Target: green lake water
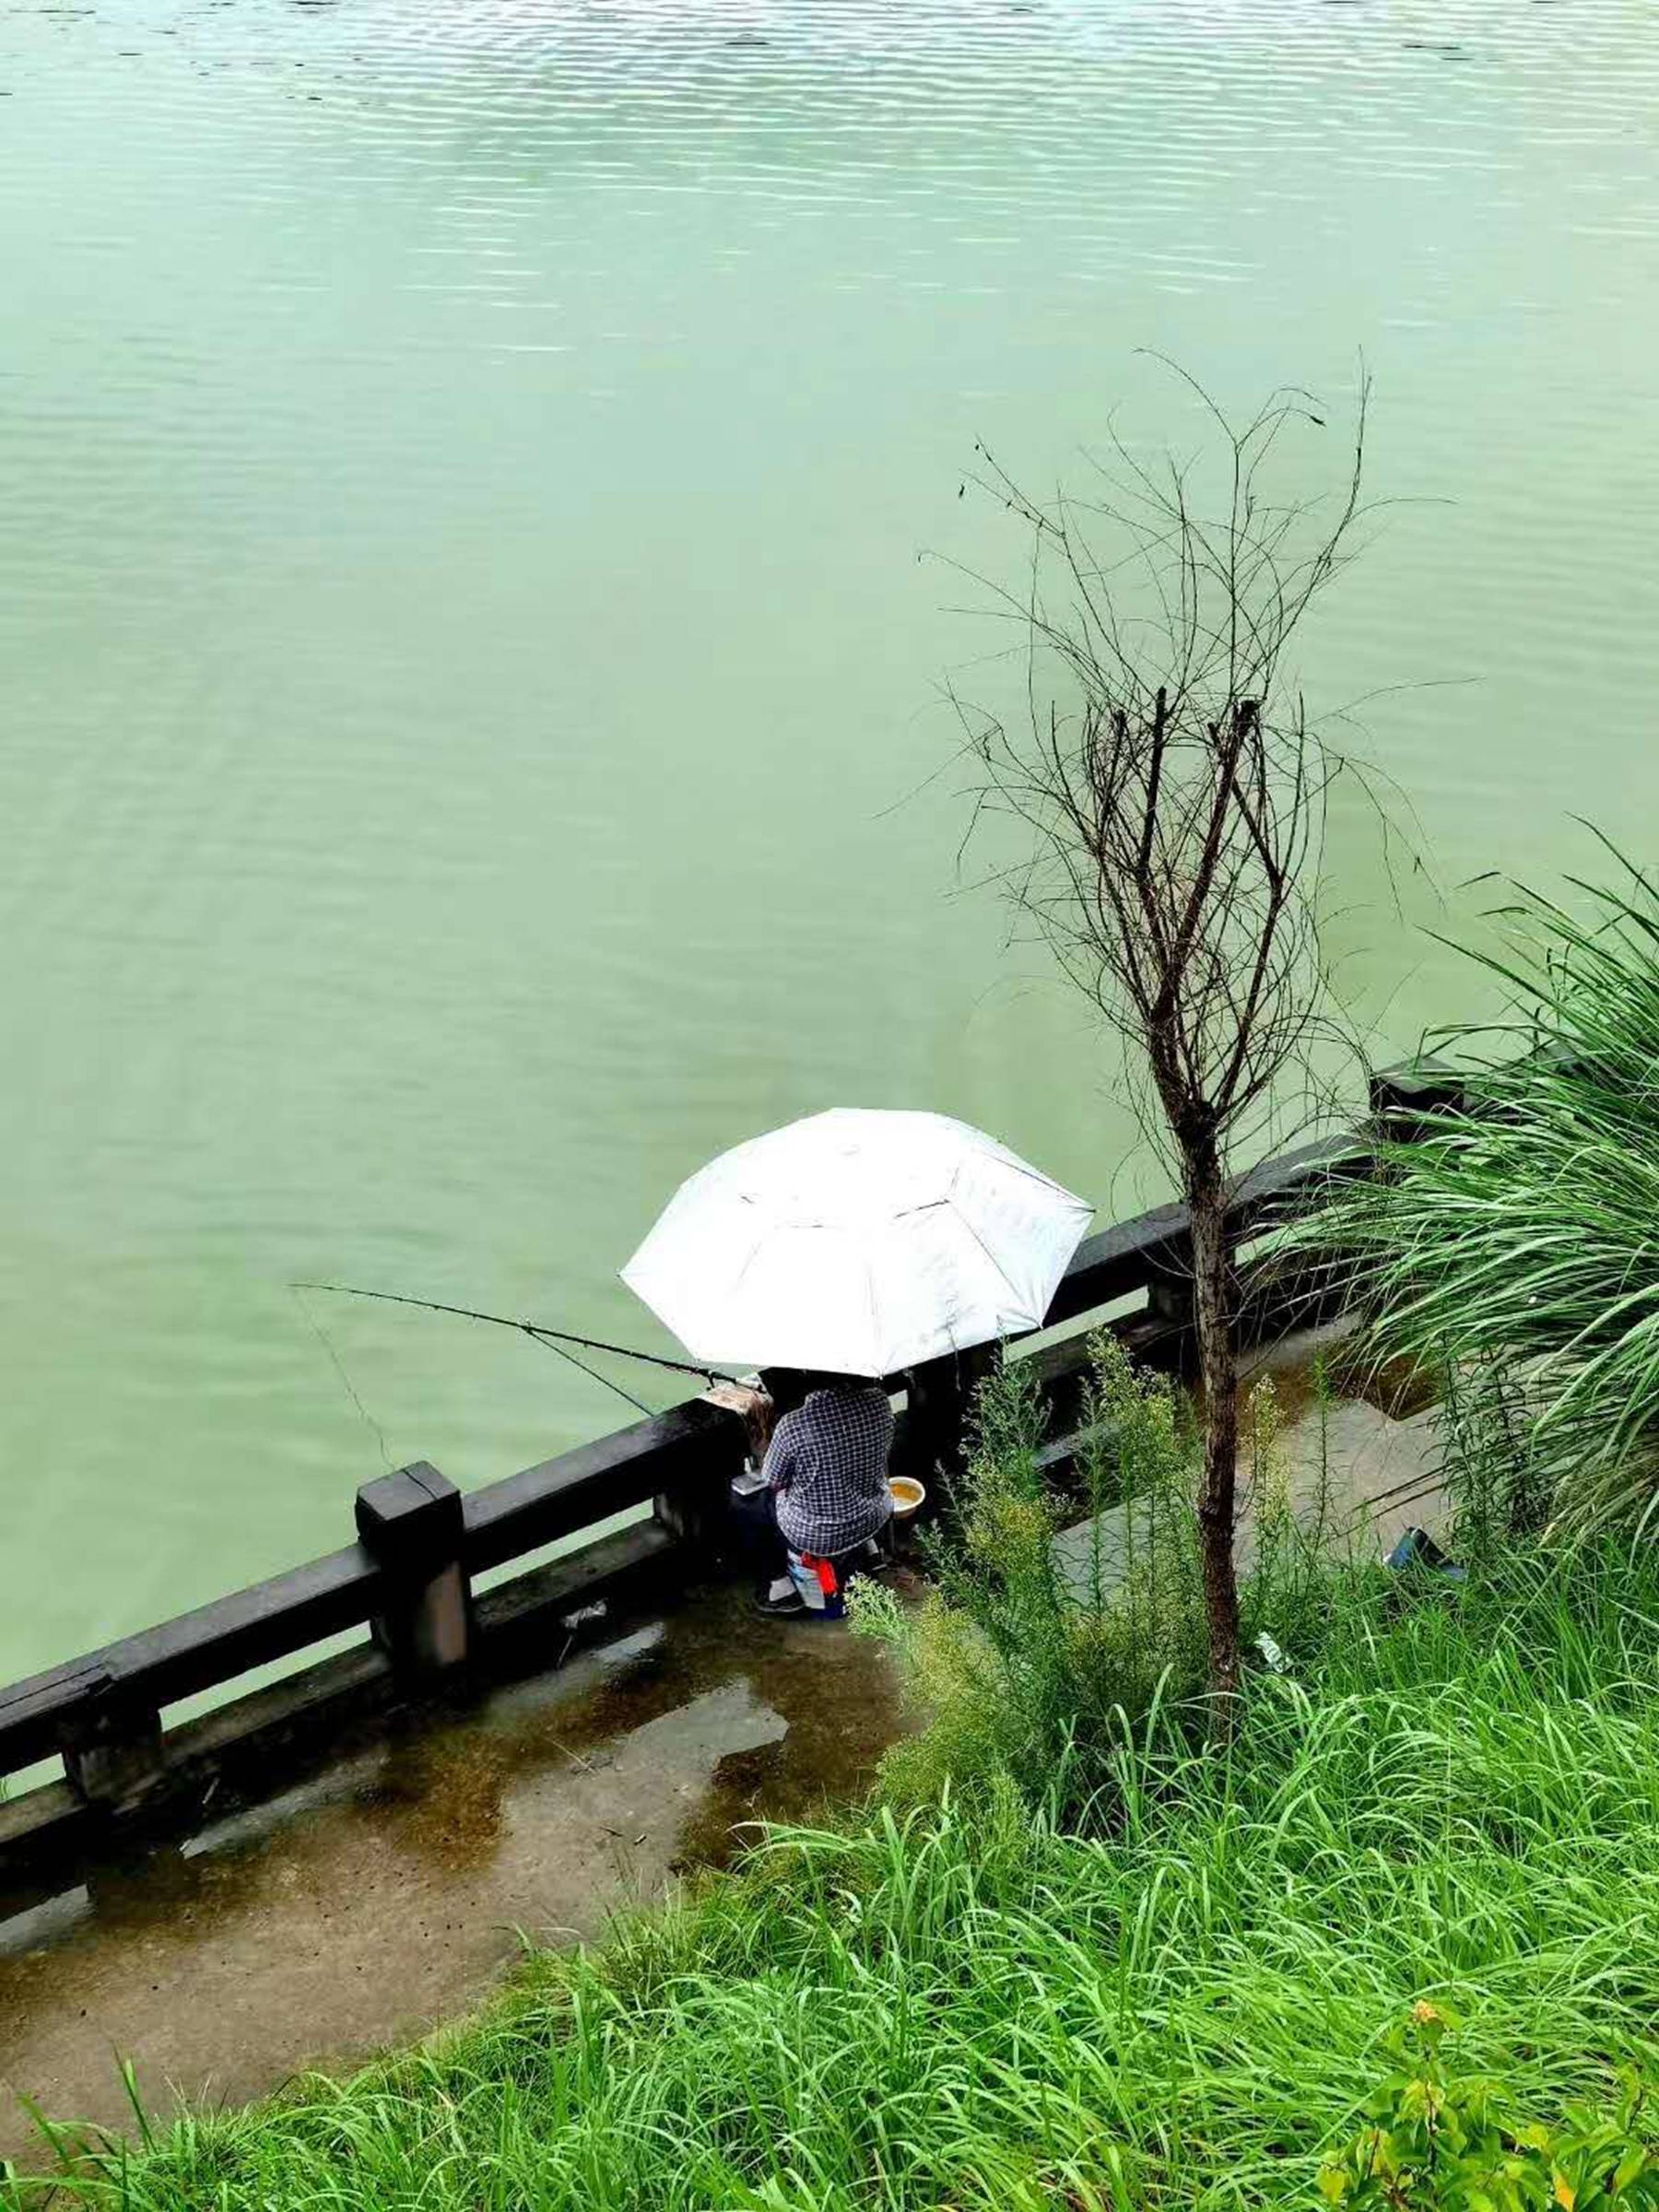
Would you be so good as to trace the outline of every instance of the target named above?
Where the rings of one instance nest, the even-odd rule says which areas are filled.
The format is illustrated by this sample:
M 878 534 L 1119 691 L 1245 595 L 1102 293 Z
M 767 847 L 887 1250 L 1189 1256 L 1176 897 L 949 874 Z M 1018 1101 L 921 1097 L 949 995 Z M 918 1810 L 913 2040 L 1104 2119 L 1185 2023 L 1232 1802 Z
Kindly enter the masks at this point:
M 418 1454 L 471 1486 L 615 1424 L 620 1402 L 524 1341 L 384 1308 L 298 1306 L 289 1279 L 325 1274 L 664 1343 L 613 1277 L 677 1179 L 727 1142 L 830 1102 L 930 1105 L 969 1116 L 1119 1211 L 1154 1192 L 1110 1057 L 983 899 L 956 894 L 951 783 L 911 798 L 950 752 L 939 682 L 996 642 L 949 562 L 1011 573 L 1023 549 L 992 506 L 958 494 L 981 438 L 1027 481 L 1050 482 L 1119 415 L 1133 441 L 1190 441 L 1194 417 L 1144 347 L 1175 356 L 1231 405 L 1289 379 L 1343 400 L 1362 355 L 1375 381 L 1371 488 L 1405 503 L 1329 605 L 1308 665 L 1316 697 L 1368 698 L 1369 745 L 1416 811 L 1421 845 L 1443 880 L 1584 863 L 1577 809 L 1647 851 L 1659 782 L 1652 704 L 1659 686 L 1659 25 L 1649 5 L 1344 0 L 26 0 L 0 16 L 0 641 L 1 1680 L 345 1540 L 357 1482 Z M 1436 916 L 1415 878 L 1393 912 L 1369 819 L 1339 808 L 1330 846 L 1344 987 L 1394 1045 L 1468 1001 L 1468 982 L 1417 930 Z

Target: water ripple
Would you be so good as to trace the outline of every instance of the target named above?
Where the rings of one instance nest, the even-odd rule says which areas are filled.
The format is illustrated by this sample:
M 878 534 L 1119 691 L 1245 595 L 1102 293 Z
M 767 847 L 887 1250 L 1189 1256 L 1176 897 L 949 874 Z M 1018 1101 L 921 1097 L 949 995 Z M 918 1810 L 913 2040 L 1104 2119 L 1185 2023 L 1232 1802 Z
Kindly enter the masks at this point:
M 956 819 L 899 799 L 942 758 L 939 672 L 987 649 L 925 546 L 980 569 L 1019 558 L 994 514 L 955 496 L 979 437 L 1039 482 L 1121 418 L 1148 442 L 1194 429 L 1138 347 L 1161 347 L 1240 400 L 1282 379 L 1348 390 L 1362 350 L 1376 378 L 1375 488 L 1413 498 L 1332 608 L 1311 670 L 1336 699 L 1399 684 L 1371 721 L 1447 877 L 1557 865 L 1569 807 L 1638 825 L 1659 794 L 1641 706 L 1659 676 L 1652 371 L 1659 259 L 1659 55 L 1651 7 L 1369 0 L 100 0 L 0 17 L 0 200 L 8 313 L 0 365 L 0 818 L 6 825 L 0 1136 L 10 1170 L 0 1311 L 12 1355 L 0 1415 L 8 1568 L 0 1677 L 338 1540 L 378 1450 L 282 1286 L 296 1274 L 352 1275 L 651 1337 L 611 1274 L 677 1177 L 722 1143 L 832 1098 L 946 1106 L 996 1127 L 1082 1188 L 1123 1191 L 1132 1128 L 1108 1060 L 977 902 L 950 900 Z M 475 1481 L 608 1424 L 610 1399 L 509 1340 L 419 1329 L 371 1308 L 326 1316 L 330 1337 L 394 1447 Z M 1359 826 L 1339 823 L 1335 863 L 1397 1037 L 1460 1002 L 1467 983 L 1397 928 Z

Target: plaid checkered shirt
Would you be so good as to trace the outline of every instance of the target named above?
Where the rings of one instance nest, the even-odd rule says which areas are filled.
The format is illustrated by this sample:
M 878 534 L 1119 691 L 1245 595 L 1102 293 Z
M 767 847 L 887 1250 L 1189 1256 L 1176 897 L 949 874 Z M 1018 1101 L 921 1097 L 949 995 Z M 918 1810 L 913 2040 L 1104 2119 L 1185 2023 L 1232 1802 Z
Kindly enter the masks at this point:
M 780 1419 L 766 1455 L 762 1472 L 775 1497 L 776 1523 L 786 1542 L 797 1551 L 829 1559 L 853 1548 L 883 1525 L 892 1511 L 887 1465 L 895 1425 L 888 1397 L 877 1383 L 853 1390 L 820 1389 L 810 1394 L 801 1406 Z

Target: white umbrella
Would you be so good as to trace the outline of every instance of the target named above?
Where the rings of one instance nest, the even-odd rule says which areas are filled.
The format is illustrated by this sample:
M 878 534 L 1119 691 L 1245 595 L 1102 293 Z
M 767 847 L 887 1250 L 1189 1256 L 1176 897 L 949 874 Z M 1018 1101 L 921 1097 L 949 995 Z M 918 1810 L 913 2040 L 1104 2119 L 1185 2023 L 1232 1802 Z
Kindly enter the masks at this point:
M 881 1375 L 1041 1324 L 1055 1288 L 1092 1215 L 1092 1208 L 989 1136 L 961 1122 L 928 1112 L 837 1109 L 805 1119 L 725 1152 L 686 1182 L 621 1274 L 699 1360 Z

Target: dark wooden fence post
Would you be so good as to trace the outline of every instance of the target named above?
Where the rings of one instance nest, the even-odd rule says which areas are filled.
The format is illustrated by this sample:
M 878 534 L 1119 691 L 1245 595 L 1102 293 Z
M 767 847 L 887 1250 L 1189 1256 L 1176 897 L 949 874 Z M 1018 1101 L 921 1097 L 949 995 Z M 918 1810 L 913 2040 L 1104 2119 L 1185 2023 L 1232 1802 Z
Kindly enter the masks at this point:
M 65 1727 L 63 1734 L 63 1760 L 68 1783 L 83 1803 L 121 1812 L 155 1792 L 163 1781 L 162 1730 L 159 1711 L 123 1697 L 114 1682 L 107 1682 Z
M 731 1482 L 742 1470 L 750 1447 L 750 1435 L 743 1416 L 734 1408 L 705 1398 L 718 1418 L 709 1462 L 695 1479 L 653 1496 L 653 1516 L 657 1525 L 685 1547 L 694 1567 L 706 1569 L 728 1547 L 731 1532 Z
M 894 1470 L 930 1484 L 942 1478 L 947 1486 L 960 1474 L 965 1459 L 966 1434 L 974 1394 L 981 1381 L 995 1365 L 999 1347 L 991 1345 L 930 1360 L 910 1371 L 907 1386 L 908 1410 L 903 1464 Z
M 1442 1064 L 1430 1061 L 1372 1073 L 1370 1079 L 1370 1110 L 1374 1122 L 1387 1138 L 1410 1142 L 1422 1134 L 1428 1117 L 1439 1112 L 1463 1110 L 1467 1104 L 1465 1082 L 1458 1071 Z
M 470 1594 L 461 1559 L 465 1532 L 461 1493 L 429 1464 L 420 1461 L 364 1486 L 357 1493 L 356 1518 L 360 1541 L 382 1571 L 386 1592 L 371 1624 L 375 1639 L 388 1652 L 399 1675 L 417 1679 L 462 1665 L 469 1655 Z
M 1157 1321 L 1189 1335 L 1196 1333 L 1196 1306 L 1193 1276 L 1190 1267 L 1158 1271 L 1149 1276 L 1147 1295 L 1148 1313 Z
M 740 1452 L 735 1455 L 730 1470 L 722 1468 L 699 1484 L 655 1495 L 651 1504 L 656 1524 L 685 1547 L 695 1566 L 707 1567 L 720 1551 L 729 1533 L 731 1514 L 731 1479 L 744 1465 Z

